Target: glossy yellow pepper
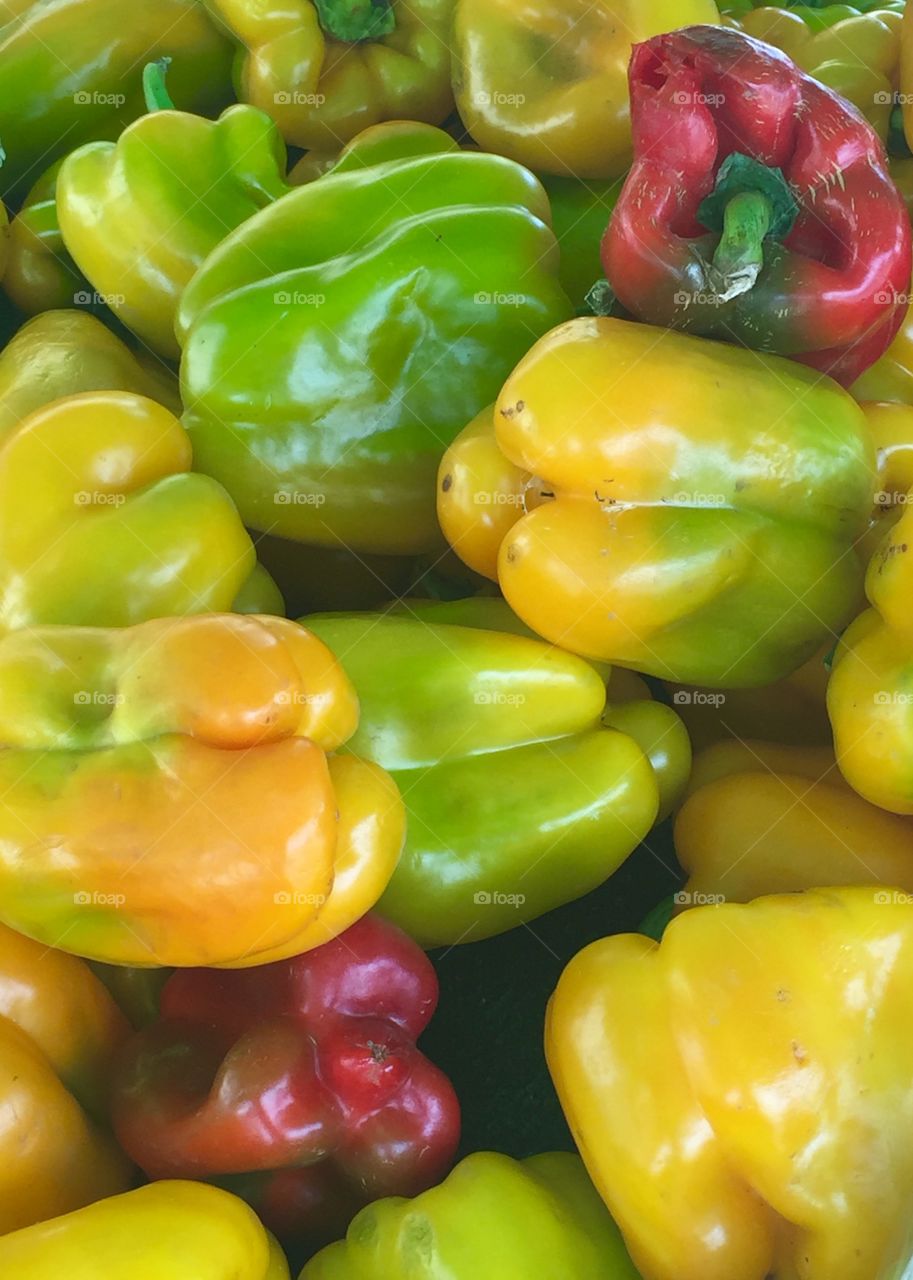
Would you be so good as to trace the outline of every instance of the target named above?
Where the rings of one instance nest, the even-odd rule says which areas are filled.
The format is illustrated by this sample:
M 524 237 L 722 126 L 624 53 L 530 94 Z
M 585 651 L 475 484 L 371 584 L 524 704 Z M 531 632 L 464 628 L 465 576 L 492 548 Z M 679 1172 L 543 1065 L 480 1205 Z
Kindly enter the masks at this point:
M 579 654 L 681 682 L 728 687 L 768 684 L 787 675 L 833 638 L 858 607 L 863 568 L 852 547 L 870 517 L 875 486 L 874 453 L 863 412 L 837 384 L 791 361 L 622 320 L 580 318 L 555 328 L 536 343 L 505 382 L 492 415 L 482 414 L 451 444 L 439 467 L 438 512 L 441 527 L 454 549 L 474 570 L 496 578 L 513 610 L 540 636 Z
M 675 853 L 689 880 L 674 900 L 680 909 L 718 900 L 744 902 L 759 896 L 836 885 L 889 883 L 913 892 L 913 822 L 870 804 L 848 786 L 838 771 L 831 747 L 798 747 L 747 740 L 718 743 L 696 756 L 689 795 L 677 816 L 674 829 Z
M 704 906 L 683 914 L 668 926 L 660 946 L 640 934 L 613 936 L 588 946 L 567 967 L 549 1006 L 545 1042 L 552 1076 L 588 1170 L 623 1233 L 632 1258 L 645 1280 L 899 1280 L 913 1256 L 909 1206 L 913 1195 L 913 1038 L 909 1033 L 910 992 L 913 987 L 913 913 L 907 892 L 868 886 L 762 898 L 747 905 Z
M 0 1236 L 127 1189 L 133 1180 L 133 1167 L 99 1123 L 106 1106 L 107 1075 L 115 1052 L 129 1032 L 128 1024 L 102 984 L 81 960 L 50 949 L 0 924 L 0 1156 Z
M 293 955 L 326 941 L 369 910 L 393 873 L 403 842 L 403 805 L 391 780 L 376 765 L 326 760 L 353 733 L 359 713 L 354 690 L 325 645 L 299 625 L 280 618 L 209 615 L 149 622 L 127 630 L 54 626 L 13 632 L 0 641 L 0 784 L 0 913 L 9 924 L 50 945 L 116 964 L 245 966 Z
M 888 530 L 896 524 L 908 504 L 908 496 L 913 487 L 913 406 L 895 402 L 863 403 L 862 407 L 866 416 L 876 452 L 877 482 L 874 505 L 869 526 L 856 546 L 866 564 L 870 562 Z
M 626 67 L 634 44 L 661 33 L 697 23 L 716 25 L 720 20 L 713 0 L 539 0 L 532 5 L 513 0 L 457 0 L 454 31 L 454 73 L 457 104 L 462 120 L 477 143 L 487 150 L 506 155 L 539 172 L 589 178 L 615 178 L 631 163 L 631 140 Z
M 0 1274 L 25 1280 L 116 1280 L 289 1280 L 286 1258 L 245 1202 L 225 1191 L 200 1182 L 160 1181 L 36 1226 L 0 1238 Z
M 88 284 L 65 249 L 57 215 L 56 190 L 58 172 L 62 161 L 58 161 L 42 174 L 29 192 L 9 227 L 9 255 L 5 273 L 0 268 L 0 282 L 5 293 L 24 314 L 32 316 L 54 308 L 71 308 L 80 303 L 88 291 Z

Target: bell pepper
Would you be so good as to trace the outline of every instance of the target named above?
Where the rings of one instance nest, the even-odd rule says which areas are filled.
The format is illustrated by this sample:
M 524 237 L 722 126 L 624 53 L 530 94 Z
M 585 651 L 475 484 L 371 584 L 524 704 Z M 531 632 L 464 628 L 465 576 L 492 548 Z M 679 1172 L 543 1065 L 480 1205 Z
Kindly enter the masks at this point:
M 636 156 L 603 240 L 603 262 L 609 283 L 623 306 L 639 319 L 790 356 L 849 385 L 884 353 L 904 319 L 912 260 L 910 218 L 887 169 L 887 160 L 879 137 L 840 96 L 804 74 L 781 52 L 732 30 L 702 27 L 652 39 L 634 49 L 629 75 Z
M 151 1178 L 226 1176 L 282 1240 L 325 1244 L 343 1231 L 357 1208 L 383 1195 L 414 1195 L 437 1182 L 450 1167 L 459 1137 L 459 1103 L 447 1078 L 414 1045 L 435 1011 L 439 991 L 435 969 L 419 947 L 391 924 L 369 914 L 328 944 L 292 959 L 236 973 L 188 968 L 172 974 L 161 992 L 161 1019 L 133 1037 L 123 1050 L 112 1084 L 112 1117 L 119 1141 Z
M 181 352 L 174 333 L 174 315 L 182 290 L 210 251 L 235 227 L 287 191 L 285 146 L 270 117 L 250 106 L 233 105 L 215 121 L 175 110 L 164 84 L 164 64 L 151 63 L 145 74 L 148 113 L 131 124 L 116 142 L 88 142 L 64 160 L 57 183 L 57 213 L 66 249 L 88 280 L 123 323 L 161 356 L 178 358 Z
M 369 126 L 361 131 L 342 147 L 336 144 L 328 151 L 313 150 L 306 152 L 291 169 L 288 176 L 289 183 L 294 186 L 304 185 L 331 171 L 340 172 L 405 158 L 459 151 L 461 146 L 451 135 L 441 128 L 414 120 L 394 120 Z
M 228 495 L 212 478 L 192 472 L 189 438 L 178 420 L 161 404 L 129 392 L 89 392 L 57 400 L 29 415 L 5 438 L 0 455 L 0 629 L 52 623 L 122 627 L 157 617 L 228 610 L 255 567 L 254 547 Z M 50 363 L 47 352 L 37 358 Z
M 5 205 L 0 200 L 0 281 L 2 281 L 9 264 L 10 248 L 10 236 L 9 217 Z
M 210 15 L 240 44 L 236 67 L 237 96 L 273 116 L 287 142 L 306 149 L 338 147 L 366 127 L 387 120 L 416 120 L 438 125 L 453 109 L 449 42 L 453 0 L 320 0 L 204 0 Z
M 607 879 L 650 830 L 658 811 L 658 788 L 650 763 L 631 735 L 600 726 L 606 695 L 602 677 L 581 659 L 522 636 L 376 614 L 310 616 L 304 622 L 338 657 L 358 693 L 361 714 L 358 728 L 344 748 L 389 770 L 401 789 L 408 816 L 404 853 L 377 908 L 424 946 L 447 945 L 493 936 L 587 893 Z
M 25 315 L 31 316 L 54 309 L 78 307 L 89 292 L 88 284 L 65 249 L 57 215 L 56 192 L 57 178 L 62 160 L 58 160 L 37 179 L 10 225 L 8 259 L 5 272 L 0 267 L 0 282 L 5 293 Z
M 0 925 L 0 1109 L 4 1118 L 0 1140 L 0 1236 L 127 1189 L 132 1183 L 133 1169 L 101 1124 L 106 1102 L 107 1080 L 115 1051 L 128 1034 L 128 1025 L 106 990 L 81 960 L 48 948 Z M 3 1275 L 27 1275 L 0 1267 Z
M 289 193 L 230 233 L 194 276 L 178 308 L 178 332 L 184 346 L 181 378 L 196 467 L 224 482 L 249 526 L 303 542 L 381 553 L 412 554 L 440 547 L 432 479 L 443 449 L 465 422 L 487 402 L 534 337 L 571 312 L 557 279 L 558 259 L 545 193 L 533 176 L 506 159 L 472 153 L 429 155 L 331 175 Z
M 904 0 L 873 1 L 855 6 L 836 4 L 744 7 L 734 18 L 723 22 L 786 53 L 801 69 L 855 105 L 883 140 L 887 139 L 900 73 L 901 29 Z
M 289 1280 L 288 1265 L 280 1249 L 245 1203 L 225 1191 L 196 1182 L 171 1181 L 151 1184 L 44 1223 L 0 1238 L 0 1270 L 5 1275 L 38 1280 L 103 1280 L 198 1280 Z
M 540 172 L 582 178 L 617 178 L 631 162 L 631 133 L 625 74 L 633 43 L 690 23 L 718 23 L 718 11 L 712 0 L 604 0 L 595 6 L 584 0 L 543 0 L 533 7 L 514 0 L 457 0 L 453 38 L 455 90 L 460 116 L 475 141 L 486 150 L 506 155 Z
M 904 202 L 909 215 L 913 216 L 913 158 L 907 157 L 889 157 L 889 170 L 892 178 Z
M 240 967 L 298 954 L 335 937 L 375 903 L 391 874 L 402 846 L 402 803 L 384 771 L 355 757 L 326 760 L 355 729 L 358 711 L 354 691 L 333 656 L 317 638 L 287 619 L 209 614 L 200 617 L 159 619 L 126 630 L 50 626 L 13 632 L 0 639 L 0 878 L 0 912 L 6 923 L 39 940 L 97 960 L 137 966 L 201 964 Z
M 907 493 L 900 518 L 887 531 L 869 563 L 865 590 L 871 607 L 863 611 L 841 637 L 836 648 L 827 699 L 839 766 L 845 778 L 866 800 L 898 814 L 913 814 L 913 694 L 911 690 L 911 638 L 913 634 L 913 571 L 910 564 L 913 551 L 913 490 Z
M 863 575 L 853 544 L 870 516 L 875 483 L 873 451 L 863 412 L 836 384 L 790 361 L 620 320 L 580 318 L 557 328 L 535 345 L 506 381 L 493 414 L 482 414 L 449 448 L 439 469 L 438 510 L 442 528 L 458 555 L 479 572 L 497 578 L 509 605 L 536 633 L 576 653 L 684 683 L 729 687 L 769 684 L 799 667 L 854 614 Z
M 906 892 L 868 887 L 823 890 L 694 909 L 670 923 L 660 945 L 641 935 L 619 935 L 591 944 L 567 966 L 548 1008 L 546 1046 L 551 1074 L 589 1171 L 624 1236 L 633 1261 L 647 1280 L 898 1280 L 913 1258 L 909 1206 L 913 1188 L 913 1112 L 909 1099 L 913 1043 L 908 1031 L 913 962 L 913 917 Z
M 602 275 L 600 248 L 605 226 L 613 211 L 621 190 L 621 180 L 584 182 L 572 178 L 543 174 L 541 180 L 549 196 L 553 227 L 560 251 L 559 277 L 563 287 L 577 310 L 582 310 L 589 290 Z
M 206 111 L 221 106 L 230 98 L 231 45 L 215 30 L 199 0 L 132 0 L 126 10 L 122 0 L 60 0 L 52 4 L 35 4 L 30 0 L 5 0 L 0 18 L 0 133 L 7 155 L 0 176 L 0 196 L 22 195 L 50 163 L 85 141 L 114 136 L 143 110 L 142 63 L 167 54 L 172 60 L 172 84 L 176 100 L 190 110 Z
M 866 416 L 876 452 L 877 472 L 877 486 L 874 506 L 868 527 L 857 547 L 867 565 L 876 553 L 888 530 L 896 524 L 908 502 L 908 495 L 913 486 L 913 406 L 893 402 L 871 403 L 863 402 L 861 406 Z
M 878 808 L 855 793 L 839 774 L 831 747 L 803 748 L 746 740 L 715 744 L 696 758 L 690 794 L 677 816 L 674 829 L 675 853 L 689 879 L 674 901 L 680 910 L 713 901 L 745 902 L 766 894 L 792 892 L 831 885 L 894 884 L 913 893 L 913 822 Z
M 905 300 L 907 305 L 901 327 L 885 352 L 875 364 L 864 372 L 849 388 L 859 402 L 894 402 L 913 404 L 913 305 L 913 294 L 908 293 Z
M 493 1152 L 477 1152 L 465 1158 L 442 1184 L 411 1201 L 383 1200 L 364 1209 L 352 1223 L 347 1238 L 328 1247 L 306 1265 L 299 1280 L 388 1280 L 409 1275 L 409 1280 L 551 1280 L 639 1280 L 615 1226 L 591 1184 L 577 1155 L 557 1151 L 517 1161 Z
M 52 310 L 35 317 L 22 326 L 0 352 L 0 445 L 23 419 L 54 400 L 90 391 L 124 391 L 158 401 L 174 414 L 180 414 L 181 406 L 176 380 L 158 361 L 146 363 L 92 314 L 72 310 Z

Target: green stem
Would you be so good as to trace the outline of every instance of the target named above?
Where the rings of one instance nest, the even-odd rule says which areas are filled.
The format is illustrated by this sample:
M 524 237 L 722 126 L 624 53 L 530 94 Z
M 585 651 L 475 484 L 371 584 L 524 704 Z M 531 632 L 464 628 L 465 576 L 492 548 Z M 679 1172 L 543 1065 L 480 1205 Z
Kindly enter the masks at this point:
M 771 227 L 773 214 L 772 202 L 762 192 L 740 192 L 725 205 L 721 238 L 713 256 L 709 277 L 714 291 L 724 303 L 748 291 L 753 287 L 764 264 L 763 243 Z
M 396 22 L 392 0 L 314 0 L 321 27 L 326 34 L 340 42 L 353 43 L 378 39 L 395 31 Z
M 165 81 L 166 74 L 171 62 L 171 57 L 164 57 L 145 66 L 142 79 L 146 107 L 148 112 L 175 109 L 175 105 L 168 92 Z

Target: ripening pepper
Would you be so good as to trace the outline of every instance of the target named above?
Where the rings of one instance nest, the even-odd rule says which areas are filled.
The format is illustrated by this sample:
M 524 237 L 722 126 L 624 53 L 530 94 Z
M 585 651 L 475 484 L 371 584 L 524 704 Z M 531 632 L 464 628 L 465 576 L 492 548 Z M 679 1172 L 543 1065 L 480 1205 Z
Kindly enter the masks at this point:
M 287 194 L 228 235 L 195 275 L 178 308 L 178 332 L 184 346 L 181 378 L 196 467 L 225 483 L 248 526 L 300 541 L 380 553 L 413 554 L 438 548 L 441 538 L 434 512 L 434 474 L 443 448 L 493 394 L 532 340 L 572 310 L 557 280 L 558 256 L 545 192 L 531 174 L 501 157 L 460 152 L 421 156 L 327 176 Z
M 361 713 L 358 729 L 344 748 L 389 769 L 401 789 L 407 813 L 406 848 L 377 908 L 426 947 L 489 938 L 583 895 L 605 881 L 650 830 L 658 811 L 658 788 L 649 761 L 631 735 L 600 725 L 607 697 L 602 677 L 580 658 L 522 636 L 379 614 L 309 616 L 304 623 L 335 652 L 357 691 Z
M 208 969 L 183 969 L 170 976 L 161 993 L 159 1020 L 134 1036 L 121 1053 L 112 1083 L 112 1121 L 121 1144 L 150 1177 L 226 1178 L 282 1240 L 322 1245 L 342 1233 L 356 1210 L 381 1195 L 414 1195 L 440 1180 L 451 1165 L 459 1137 L 459 1103 L 448 1079 L 414 1045 L 434 1013 L 439 993 L 435 969 L 420 948 L 392 924 L 369 914 L 331 942 L 290 960 L 232 973 Z
M 913 982 L 913 917 L 906 892 L 867 886 L 761 898 L 751 903 L 697 907 L 671 922 L 659 945 L 640 934 L 617 935 L 587 946 L 567 967 L 548 1008 L 545 1043 L 551 1073 L 588 1170 L 625 1237 L 632 1259 L 646 1280 L 899 1280 L 913 1257 L 909 1207 L 913 1189 L 913 1039 L 909 1034 L 910 993 Z
M 147 361 L 132 351 L 97 318 L 83 311 L 54 310 L 42 313 L 24 324 L 0 351 L 0 444 L 22 420 L 51 401 L 89 391 L 124 391 L 155 400 L 177 415 L 182 411 L 176 380 L 159 361 Z
M 285 618 L 208 614 L 199 617 L 160 619 L 125 630 L 51 626 L 13 632 L 0 639 L 0 744 L 0 914 L 8 924 L 41 941 L 98 960 L 127 965 L 211 965 L 241 967 L 297 954 L 333 938 L 373 905 L 391 875 L 402 845 L 402 803 L 384 770 L 353 757 L 326 759 L 356 728 L 356 694 L 335 659 L 317 638 Z
M 913 821 L 870 805 L 847 784 L 838 771 L 832 748 L 790 747 L 745 739 L 713 745 L 696 757 L 689 796 L 677 815 L 674 831 L 676 857 L 689 878 L 675 902 L 684 908 L 715 899 L 741 903 L 766 894 L 795 892 L 824 886 L 858 884 L 895 884 L 913 894 Z
M 174 109 L 165 87 L 162 64 L 148 64 L 145 75 L 148 112 L 124 130 L 117 142 L 98 141 L 86 144 L 64 159 L 57 182 L 57 213 L 66 249 L 81 271 L 122 322 L 161 356 L 179 358 L 180 350 L 174 331 L 174 317 L 180 295 L 197 268 L 229 231 L 287 191 L 285 146 L 270 117 L 252 107 L 235 104 L 214 121 Z
M 58 160 L 37 179 L 10 225 L 8 259 L 5 272 L 0 268 L 0 282 L 5 293 L 25 315 L 33 316 L 46 311 L 77 306 L 88 290 L 88 285 L 65 248 L 57 214 L 56 192 L 57 176 L 63 160 Z
M 281 1251 L 246 1203 L 225 1191 L 196 1182 L 168 1181 L 147 1185 L 45 1223 L 0 1238 L 0 1274 L 31 1280 L 158 1280 L 289 1280 L 288 1265 Z
M 450 67 L 450 28 L 454 0 L 286 0 L 203 0 L 213 19 L 239 43 L 235 79 L 238 96 L 274 117 L 287 142 L 306 149 L 337 148 L 366 127 L 387 120 L 416 120 L 438 125 L 453 109 Z
M 855 6 L 840 4 L 777 6 L 761 4 L 746 9 L 724 23 L 779 49 L 815 79 L 851 102 L 865 117 L 883 140 L 888 137 L 895 95 L 900 79 L 901 25 L 905 0 L 870 0 Z
M 577 1156 L 566 1152 L 554 1152 L 519 1161 L 491 1152 L 476 1152 L 464 1159 L 443 1183 L 412 1201 L 389 1199 L 368 1206 L 353 1221 L 346 1239 L 329 1246 L 305 1266 L 299 1280 L 441 1280 L 579 1280 L 639 1280 L 618 1233 Z
M 4 1118 L 0 1134 L 0 1236 L 128 1189 L 133 1179 L 133 1169 L 101 1123 L 106 1108 L 108 1080 L 115 1051 L 128 1035 L 128 1024 L 102 984 L 81 960 L 51 949 L 0 925 L 0 1112 Z M 26 1276 L 0 1267 L 0 1274 Z
M 862 410 L 835 383 L 789 361 L 615 319 L 578 318 L 554 330 L 535 345 L 504 384 L 494 412 L 481 414 L 447 450 L 439 470 L 438 511 L 442 529 L 461 558 L 479 572 L 497 579 L 510 606 L 535 632 L 573 652 L 680 682 L 727 687 L 769 684 L 799 667 L 852 616 L 858 605 L 863 569 L 851 547 L 869 519 L 875 486 L 873 449 Z
M 369 126 L 357 134 L 341 148 L 337 144 L 329 151 L 312 150 L 304 154 L 288 173 L 289 185 L 300 186 L 312 181 L 330 171 L 339 172 L 394 160 L 426 155 L 460 151 L 460 145 L 454 137 L 441 128 L 414 120 L 393 120 Z
M 888 530 L 869 563 L 865 584 L 869 605 L 839 638 L 826 699 L 833 730 L 838 764 L 845 778 L 866 800 L 896 813 L 913 815 L 913 606 L 913 489 L 907 494 L 900 518 Z
M 256 566 L 255 549 L 227 493 L 212 478 L 193 472 L 189 438 L 177 418 L 156 401 L 128 392 L 98 391 L 54 401 L 24 418 L 3 440 L 0 453 L 0 630 L 51 623 L 118 627 L 165 616 L 228 610 Z
M 735 341 L 758 350 L 788 355 L 849 385 L 884 353 L 904 319 L 912 262 L 910 218 L 889 173 L 883 145 L 869 125 L 841 97 L 801 72 L 785 55 L 734 30 L 700 27 L 653 39 L 635 48 L 629 74 L 636 156 L 605 234 L 602 257 L 607 278 L 619 301 L 641 321 Z
M 626 74 L 633 43 L 687 24 L 719 22 L 717 8 L 711 0 L 602 0 L 594 5 L 585 0 L 543 0 L 532 7 L 513 0 L 457 0 L 453 38 L 456 99 L 461 118 L 475 141 L 486 150 L 506 155 L 538 171 L 580 178 L 615 178 L 623 173 L 631 161 L 631 135 Z
M 122 0 L 57 0 L 37 5 L 30 0 L 5 0 L 0 17 L 0 136 L 7 154 L 0 176 L 0 195 L 23 194 L 51 162 L 85 141 L 114 136 L 143 110 L 142 64 L 165 54 L 172 59 L 172 84 L 176 100 L 189 110 L 207 111 L 229 100 L 231 47 L 216 30 L 199 0 L 131 0 L 126 8 Z

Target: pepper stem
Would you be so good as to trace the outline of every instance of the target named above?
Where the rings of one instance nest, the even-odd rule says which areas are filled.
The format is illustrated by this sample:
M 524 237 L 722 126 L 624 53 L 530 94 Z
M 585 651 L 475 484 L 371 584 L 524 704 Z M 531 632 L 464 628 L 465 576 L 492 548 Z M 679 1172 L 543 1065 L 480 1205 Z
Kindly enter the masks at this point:
M 771 228 L 773 211 L 770 199 L 761 192 L 741 192 L 727 202 L 723 216 L 723 230 L 708 273 L 708 281 L 721 302 L 727 302 L 749 291 L 754 285 L 764 265 L 763 242 Z
M 175 109 L 175 105 L 167 90 L 165 81 L 167 70 L 171 63 L 171 58 L 166 56 L 148 64 L 144 67 L 142 79 L 146 107 L 148 112 Z
M 325 34 L 341 42 L 354 43 L 378 39 L 392 33 L 397 25 L 393 8 L 393 0 L 314 0 L 320 25 Z

